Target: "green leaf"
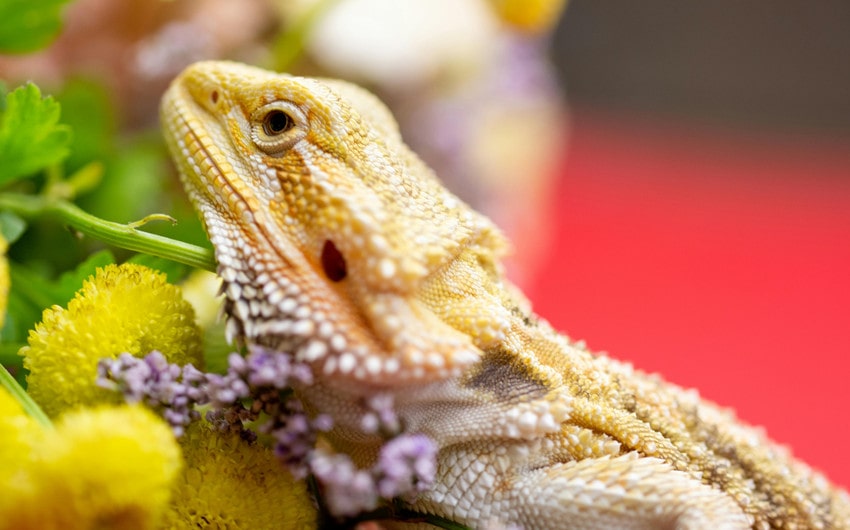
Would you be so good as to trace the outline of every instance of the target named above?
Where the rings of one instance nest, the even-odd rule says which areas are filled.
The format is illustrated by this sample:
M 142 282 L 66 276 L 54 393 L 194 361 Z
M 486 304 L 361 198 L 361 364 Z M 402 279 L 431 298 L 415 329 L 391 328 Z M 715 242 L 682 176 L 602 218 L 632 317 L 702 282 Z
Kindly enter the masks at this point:
M 230 353 L 240 349 L 236 346 L 228 343 L 226 337 L 224 322 L 222 318 L 221 321 L 209 326 L 204 329 L 203 346 L 205 370 L 209 372 L 223 374 L 227 372 L 228 364 L 228 357 Z
M 24 341 L 20 342 L 0 342 L 0 365 L 4 366 L 19 382 L 25 382 L 25 377 L 23 365 L 23 358 L 18 353 L 21 348 L 28 344 Z
M 9 245 L 14 242 L 23 234 L 27 225 L 25 220 L 18 216 L 8 211 L 2 211 L 0 214 L 0 233 Z
M 68 156 L 71 131 L 69 127 L 58 123 L 60 115 L 60 105 L 50 97 L 42 99 L 39 87 L 30 83 L 6 95 L 6 109 L 0 117 L 0 186 L 58 163 Z
M 57 305 L 65 306 L 82 286 L 83 281 L 95 273 L 96 269 L 114 263 L 114 256 L 107 250 L 103 250 L 90 256 L 73 270 L 64 273 L 54 280 L 45 277 L 32 269 L 13 262 L 10 263 L 11 285 L 11 291 L 19 295 L 25 300 L 42 309 Z
M 0 331 L 0 344 L 4 347 L 10 344 L 21 344 L 26 342 L 29 332 L 40 319 L 44 308 L 39 307 L 12 288 L 9 293 L 7 304 L 7 311 L 3 327 Z
M 58 34 L 61 28 L 61 12 L 63 5 L 69 0 L 3 0 L 0 4 L 0 52 L 11 53 L 22 53 L 34 51 L 47 46 Z
M 105 250 L 93 254 L 75 268 L 62 274 L 56 279 L 50 279 L 42 272 L 15 262 L 10 262 L 10 278 L 11 282 L 5 326 L 0 331 L 0 342 L 22 342 L 26 340 L 28 333 L 41 318 L 43 310 L 54 305 L 66 306 L 82 286 L 83 281 L 95 273 L 96 269 L 116 262 L 111 252 Z

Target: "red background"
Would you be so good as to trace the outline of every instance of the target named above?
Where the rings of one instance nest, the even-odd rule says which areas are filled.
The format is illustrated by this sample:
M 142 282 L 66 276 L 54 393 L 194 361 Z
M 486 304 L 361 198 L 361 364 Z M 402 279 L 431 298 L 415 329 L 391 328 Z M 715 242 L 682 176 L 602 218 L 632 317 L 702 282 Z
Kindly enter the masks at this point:
M 528 292 L 538 312 L 572 337 L 586 339 L 590 347 L 630 361 L 643 370 L 662 373 L 669 381 L 698 388 L 704 397 L 736 409 L 740 418 L 766 427 L 771 437 L 791 446 L 794 453 L 843 486 L 850 486 L 850 381 L 850 172 L 850 141 L 821 140 L 800 136 L 762 136 L 693 129 L 638 119 L 625 120 L 579 111 L 576 115 L 553 199 L 556 229 L 550 257 Z

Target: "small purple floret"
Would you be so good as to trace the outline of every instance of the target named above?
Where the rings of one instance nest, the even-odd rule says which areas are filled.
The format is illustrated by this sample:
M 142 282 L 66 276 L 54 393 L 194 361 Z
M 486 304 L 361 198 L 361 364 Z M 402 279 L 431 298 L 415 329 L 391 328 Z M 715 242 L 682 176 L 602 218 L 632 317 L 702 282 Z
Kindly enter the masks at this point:
M 200 388 L 204 378 L 199 376 L 200 372 L 191 365 L 183 367 L 169 363 L 161 352 L 154 351 L 143 358 L 137 358 L 127 353 L 122 354 L 116 359 L 104 359 L 99 362 L 96 383 L 102 387 L 122 392 L 127 402 L 134 403 L 142 402 L 161 413 L 164 419 L 170 424 L 176 436 L 180 436 L 188 424 L 201 417 L 193 406 L 205 399 L 204 392 Z
M 313 452 L 310 462 L 310 469 L 323 488 L 324 498 L 331 513 L 337 516 L 352 516 L 364 511 L 372 510 L 377 507 L 378 497 L 373 477 L 368 471 L 358 469 L 347 455 L 331 453 L 318 449 Z
M 379 393 L 367 399 L 366 404 L 369 410 L 361 420 L 361 428 L 365 432 L 370 433 L 381 432 L 387 434 L 394 434 L 399 431 L 400 425 L 394 409 L 394 401 L 392 395 L 384 393 Z
M 381 496 L 387 498 L 400 497 L 427 490 L 433 483 L 436 472 L 435 463 L 437 448 L 434 442 L 428 437 L 422 434 L 403 434 L 386 442 L 381 449 L 376 467 L 378 490 Z
M 233 353 L 228 358 L 228 368 L 225 374 L 202 373 L 191 365 L 181 366 L 168 363 L 164 355 L 155 351 L 140 359 L 126 353 L 115 359 L 102 359 L 98 366 L 97 385 L 121 392 L 128 402 L 142 402 L 159 412 L 179 437 L 189 423 L 199 418 L 196 405 L 210 405 L 206 418 L 218 431 L 239 433 L 246 441 L 255 442 L 258 433 L 268 434 L 273 440 L 275 456 L 299 479 L 313 473 L 319 483 L 329 510 L 334 516 L 350 516 L 376 508 L 381 499 L 401 498 L 409 499 L 430 487 L 435 478 L 436 444 L 425 435 L 401 433 L 401 423 L 395 411 L 392 394 L 378 393 L 365 400 L 366 411 L 359 426 L 366 433 L 379 433 L 388 439 L 381 448 L 376 462 L 370 469 L 359 469 L 347 455 L 316 448 L 317 434 L 331 430 L 333 422 L 329 415 L 320 415 L 311 419 L 304 410 L 302 403 L 288 390 L 293 386 L 312 385 L 313 377 L 309 365 L 295 362 L 290 355 L 252 345 L 246 357 Z

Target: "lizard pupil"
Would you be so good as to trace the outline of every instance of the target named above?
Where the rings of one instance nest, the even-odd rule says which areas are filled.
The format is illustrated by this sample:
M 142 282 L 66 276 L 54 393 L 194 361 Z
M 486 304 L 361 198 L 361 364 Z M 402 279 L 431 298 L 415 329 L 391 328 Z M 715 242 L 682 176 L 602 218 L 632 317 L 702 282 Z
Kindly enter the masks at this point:
M 331 281 L 338 282 L 345 278 L 347 273 L 346 263 L 344 258 L 332 241 L 326 239 L 321 254 L 321 262 L 325 274 Z
M 270 136 L 281 134 L 289 130 L 294 126 L 294 122 L 288 114 L 279 110 L 274 110 L 265 115 L 263 122 L 263 128 L 265 133 Z

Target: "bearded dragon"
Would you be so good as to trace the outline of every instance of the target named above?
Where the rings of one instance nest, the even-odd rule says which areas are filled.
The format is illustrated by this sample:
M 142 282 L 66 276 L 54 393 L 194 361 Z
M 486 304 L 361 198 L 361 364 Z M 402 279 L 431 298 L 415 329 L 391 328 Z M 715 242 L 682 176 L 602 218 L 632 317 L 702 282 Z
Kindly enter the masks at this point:
M 850 501 L 847 494 L 727 411 L 684 389 L 597 353 L 557 332 L 531 310 L 529 302 L 503 275 L 500 260 L 508 247 L 498 228 L 445 189 L 432 171 L 404 144 L 390 111 L 370 92 L 344 81 L 296 77 L 229 62 L 203 62 L 190 66 L 174 81 L 164 97 L 161 114 L 167 141 L 189 195 L 213 243 L 225 294 L 229 335 L 292 354 L 314 370 L 315 383 L 297 390 L 309 410 L 330 415 L 335 423 L 328 440 L 364 467 L 375 457 L 381 438 L 360 428 L 369 396 L 390 394 L 405 431 L 428 434 L 439 446 L 436 484 L 410 504 L 415 511 L 440 515 L 478 529 L 494 523 L 532 529 L 670 528 L 685 529 L 850 528 Z

